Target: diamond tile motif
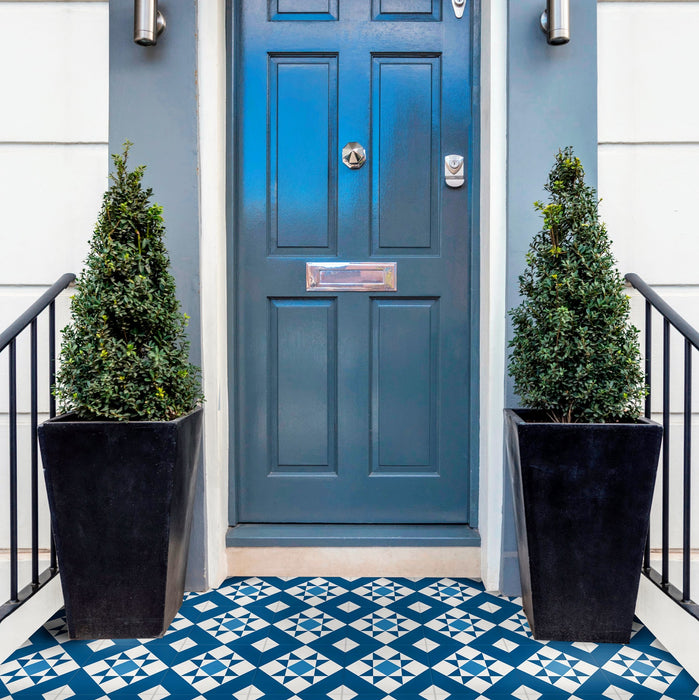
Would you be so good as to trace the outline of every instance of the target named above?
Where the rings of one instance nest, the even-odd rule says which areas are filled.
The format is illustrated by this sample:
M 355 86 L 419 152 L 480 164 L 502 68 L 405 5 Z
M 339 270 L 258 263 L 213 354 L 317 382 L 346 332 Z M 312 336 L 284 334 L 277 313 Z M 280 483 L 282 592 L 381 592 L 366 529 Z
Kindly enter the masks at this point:
M 471 586 L 466 583 L 447 578 L 445 578 L 431 583 L 419 591 L 422 594 L 440 601 L 451 606 L 455 606 L 460 604 L 472 597 L 480 593 L 482 589 Z
M 482 693 L 488 690 L 496 683 L 513 670 L 511 666 L 483 653 L 482 651 L 465 646 L 433 667 L 435 671 L 452 680 L 477 692 Z
M 212 618 L 201 621 L 198 625 L 205 630 L 223 644 L 228 644 L 229 642 L 266 627 L 268 623 L 262 620 L 245 608 L 239 606 L 231 610 Z
M 308 643 L 321 637 L 344 626 L 343 623 L 320 610 L 312 607 L 297 614 L 276 623 L 276 626 L 288 633 L 303 643 Z
M 551 684 L 569 693 L 576 692 L 597 670 L 594 666 L 550 647 L 544 646 L 519 666 L 518 670 Z
M 348 671 L 358 676 L 374 686 L 387 693 L 391 693 L 424 672 L 429 668 L 400 652 L 386 646 L 356 662 L 348 667 Z
M 117 691 L 126 686 L 157 674 L 162 674 L 167 670 L 167 666 L 144 645 L 140 645 L 86 666 L 84 670 L 101 689 L 108 694 Z
M 269 597 L 280 592 L 280 589 L 262 579 L 254 577 L 241 580 L 229 585 L 225 585 L 217 591 L 221 594 L 235 599 L 238 604 L 244 606 L 254 601 Z
M 447 635 L 463 644 L 467 644 L 494 627 L 494 624 L 469 613 L 459 608 L 454 608 L 426 623 L 426 627 Z
M 410 620 L 386 608 L 382 608 L 374 612 L 351 623 L 351 626 L 358 630 L 375 638 L 382 643 L 387 643 L 392 641 L 418 627 L 420 624 L 413 620 Z
M 395 601 L 412 594 L 414 591 L 394 581 L 384 578 L 380 578 L 372 581 L 356 589 L 355 593 L 374 602 L 379 605 L 386 606 Z
M 61 645 L 55 645 L 48 648 L 23 655 L 18 659 L 0 665 L 0 681 L 11 695 L 32 686 L 38 685 L 51 679 L 76 671 L 80 667 Z
M 255 669 L 255 667 L 235 652 L 225 646 L 220 646 L 209 650 L 187 661 L 175 665 L 172 670 L 199 692 L 204 693 L 246 674 Z
M 263 665 L 260 670 L 291 691 L 297 693 L 302 691 L 316 683 L 340 671 L 342 667 L 308 646 L 304 646 Z
M 611 658 L 603 667 L 604 670 L 627 679 L 644 687 L 664 694 L 682 671 L 682 667 L 632 648 L 626 647 Z
M 343 595 L 348 590 L 322 578 L 315 578 L 310 580 L 305 580 L 287 589 L 287 593 L 307 603 L 312 606 L 316 606 L 325 601 Z
M 477 581 L 446 578 L 237 578 L 228 579 L 217 591 L 187 594 L 181 609 L 163 639 L 69 641 L 63 613 L 58 614 L 0 665 L 0 699 L 41 700 L 134 698 L 140 700 L 204 700 L 211 697 L 257 700 L 268 697 L 275 700 L 447 700 L 484 700 L 512 698 L 519 700 L 676 700 L 699 696 L 699 687 L 646 628 L 636 622 L 632 642 L 627 646 L 584 643 L 547 643 L 534 640 L 518 600 L 486 593 Z

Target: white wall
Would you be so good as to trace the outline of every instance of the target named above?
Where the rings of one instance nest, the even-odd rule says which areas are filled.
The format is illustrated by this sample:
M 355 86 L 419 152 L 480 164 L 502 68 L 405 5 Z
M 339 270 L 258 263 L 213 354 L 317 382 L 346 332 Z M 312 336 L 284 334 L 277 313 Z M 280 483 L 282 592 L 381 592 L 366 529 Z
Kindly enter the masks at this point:
M 79 272 L 100 205 L 108 170 L 108 3 L 104 1 L 0 2 L 0 170 L 0 332 L 65 272 Z M 18 343 L 18 360 L 20 548 L 30 547 L 29 506 L 29 408 L 28 341 L 23 336 Z M 6 571 L 9 542 L 8 463 L 8 381 L 6 350 L 0 356 L 0 512 L 0 571 Z M 41 421 L 48 413 L 47 320 L 44 316 L 39 323 L 39 409 Z M 63 294 L 57 305 L 57 328 L 61 328 L 68 319 L 68 294 Z M 40 547 L 48 547 L 48 519 L 44 504 L 40 521 Z M 4 574 L 0 583 L 0 604 L 8 598 Z
M 599 190 L 602 214 L 607 223 L 622 272 L 636 272 L 649 283 L 694 326 L 699 328 L 699 92 L 692 86 L 699 61 L 699 2 L 673 1 L 654 2 L 599 2 Z M 671 340 L 673 363 L 670 442 L 673 467 L 671 495 L 674 513 L 670 547 L 681 547 L 680 500 L 682 454 L 681 433 L 683 350 L 681 338 L 673 333 Z M 653 410 L 656 420 L 661 409 L 661 324 L 654 324 Z M 644 325 L 644 303 L 634 294 L 634 318 L 639 329 Z M 694 396 L 699 395 L 699 353 L 695 353 Z M 699 517 L 692 527 L 693 547 L 699 547 Z M 651 546 L 660 547 L 660 528 L 653 525 Z M 694 481 L 694 503 L 699 505 L 699 479 Z M 695 427 L 695 453 L 699 448 L 699 428 Z M 655 507 L 653 520 L 657 523 L 659 512 Z
M 599 96 L 599 193 L 602 199 L 601 211 L 609 230 L 622 273 L 636 272 L 695 327 L 699 328 L 699 95 L 693 85 L 699 60 L 699 2 L 667 0 L 661 2 L 608 0 L 598 3 Z M 636 613 L 697 679 L 699 666 L 695 652 L 699 637 L 698 624 L 644 580 Z M 671 377 L 670 464 L 670 548 L 682 548 L 683 384 L 683 340 L 673 331 L 671 335 L 672 373 Z M 655 421 L 662 419 L 662 323 L 656 315 L 653 324 L 652 410 Z M 699 456 L 699 352 L 693 352 L 693 468 L 695 475 Z M 659 482 L 652 512 L 651 547 L 657 550 L 661 545 Z M 634 320 L 639 329 L 644 327 L 645 304 L 636 292 L 631 293 Z M 699 561 L 699 517 L 694 517 L 691 530 L 692 557 Z M 670 581 L 681 588 L 681 568 L 675 561 L 670 568 Z M 699 513 L 699 480 L 695 476 L 692 491 L 692 510 Z M 699 565 L 693 565 L 694 591 L 699 580 Z

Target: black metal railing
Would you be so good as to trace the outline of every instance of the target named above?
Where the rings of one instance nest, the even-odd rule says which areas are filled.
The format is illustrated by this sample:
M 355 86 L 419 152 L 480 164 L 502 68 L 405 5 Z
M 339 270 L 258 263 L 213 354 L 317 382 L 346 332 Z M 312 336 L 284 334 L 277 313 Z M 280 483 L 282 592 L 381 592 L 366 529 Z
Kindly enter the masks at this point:
M 55 300 L 75 279 L 75 275 L 67 273 L 58 280 L 0 335 L 0 355 L 7 349 L 9 393 L 8 415 L 9 449 L 9 507 L 10 529 L 9 567 L 10 573 L 9 600 L 0 607 L 0 620 L 8 616 L 58 573 L 55 549 L 49 526 L 50 546 L 50 566 L 43 572 L 39 572 L 39 469 L 37 432 L 39 412 L 38 403 L 38 320 L 43 311 L 48 310 L 48 385 L 45 389 L 49 397 L 49 416 L 55 417 L 55 400 L 52 391 L 55 378 L 56 356 Z M 31 581 L 20 589 L 19 572 L 19 548 L 18 527 L 19 517 L 18 494 L 18 422 L 17 339 L 27 328 L 29 329 L 30 411 L 30 442 L 29 446 L 31 481 Z M 0 513 L 5 510 L 0 505 Z
M 661 529 L 661 568 L 660 573 L 651 566 L 650 531 L 647 540 L 643 568 L 643 573 L 667 594 L 695 617 L 699 618 L 699 605 L 692 600 L 691 576 L 692 570 L 691 530 L 692 426 L 692 352 L 699 349 L 699 333 L 635 273 L 628 273 L 624 279 L 645 298 L 645 372 L 648 391 L 645 402 L 645 417 L 651 418 L 652 364 L 652 313 L 654 308 L 662 318 L 662 421 L 664 430 L 660 476 L 661 500 L 660 507 Z M 681 590 L 670 582 L 670 518 L 672 514 L 670 503 L 671 452 L 670 448 L 671 346 L 671 328 L 675 329 L 683 339 L 684 349 L 683 438 L 682 461 L 682 585 Z

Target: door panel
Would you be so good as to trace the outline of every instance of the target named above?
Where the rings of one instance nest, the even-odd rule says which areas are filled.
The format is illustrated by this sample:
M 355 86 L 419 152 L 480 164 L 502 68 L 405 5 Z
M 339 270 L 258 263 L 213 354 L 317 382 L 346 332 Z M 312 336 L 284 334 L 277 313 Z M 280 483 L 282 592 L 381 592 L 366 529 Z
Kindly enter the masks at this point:
M 270 309 L 271 326 L 269 355 L 272 361 L 269 374 L 270 420 L 271 455 L 276 457 L 270 465 L 272 473 L 300 473 L 335 474 L 337 467 L 336 457 L 337 383 L 336 303 L 334 299 L 306 299 L 286 300 L 272 299 Z
M 371 153 L 373 190 L 372 195 L 374 252 L 378 254 L 407 253 L 412 249 L 417 253 L 436 252 L 431 244 L 438 242 L 438 207 L 440 120 L 440 57 L 396 56 L 375 56 L 372 61 L 372 146 Z
M 470 12 L 457 21 L 449 1 L 425 0 L 248 0 L 238 6 L 239 50 L 237 86 L 236 229 L 237 374 L 239 463 L 236 493 L 240 522 L 461 523 L 469 522 L 469 353 L 471 334 L 469 291 L 469 188 L 447 189 L 443 179 L 443 156 L 456 152 L 470 159 Z M 372 261 L 397 262 L 397 292 L 307 292 L 305 262 Z M 367 163 L 352 171 L 341 162 L 342 146 L 355 140 L 366 148 Z
M 271 253 L 276 254 L 305 254 L 326 249 L 325 254 L 335 252 L 337 236 L 337 179 L 335 154 L 337 150 L 337 56 L 312 56 L 299 54 L 269 56 L 269 159 L 270 171 L 268 196 L 271 240 Z

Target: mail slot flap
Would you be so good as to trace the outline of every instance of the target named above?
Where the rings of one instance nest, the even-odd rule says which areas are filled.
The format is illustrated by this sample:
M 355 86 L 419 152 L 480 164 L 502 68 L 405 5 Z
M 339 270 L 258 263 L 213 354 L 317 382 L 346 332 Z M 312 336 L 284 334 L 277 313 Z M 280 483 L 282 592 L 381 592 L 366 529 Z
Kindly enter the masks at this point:
M 356 291 L 360 292 L 383 291 L 397 291 L 397 262 L 382 263 L 368 262 L 336 262 L 330 263 L 306 262 L 306 291 Z

